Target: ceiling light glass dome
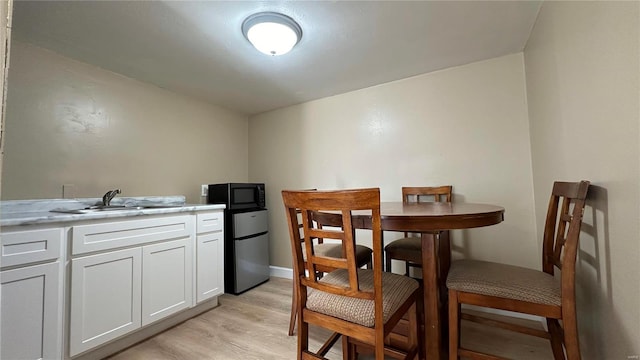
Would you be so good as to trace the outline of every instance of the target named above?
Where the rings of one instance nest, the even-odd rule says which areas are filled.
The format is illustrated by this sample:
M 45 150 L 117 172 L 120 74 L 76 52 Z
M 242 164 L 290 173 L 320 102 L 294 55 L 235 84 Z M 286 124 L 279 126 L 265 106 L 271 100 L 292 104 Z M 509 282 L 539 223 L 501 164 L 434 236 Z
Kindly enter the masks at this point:
M 289 52 L 300 40 L 302 36 L 302 31 L 299 25 L 292 19 L 285 15 L 273 12 L 262 12 L 250 16 L 242 23 L 242 31 L 244 35 L 253 46 L 262 53 L 273 56 L 283 55 Z

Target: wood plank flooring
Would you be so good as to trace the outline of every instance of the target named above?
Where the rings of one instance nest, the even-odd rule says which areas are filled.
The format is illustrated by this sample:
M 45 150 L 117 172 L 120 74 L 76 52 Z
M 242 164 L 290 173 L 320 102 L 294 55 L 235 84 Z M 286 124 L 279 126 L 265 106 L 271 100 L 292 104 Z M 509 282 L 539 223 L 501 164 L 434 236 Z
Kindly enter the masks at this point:
M 186 360 L 190 359 L 241 360 L 283 360 L 296 358 L 297 336 L 288 337 L 287 333 L 291 301 L 291 280 L 279 278 L 272 278 L 268 282 L 239 296 L 225 294 L 219 298 L 220 306 L 189 320 L 110 357 L 113 360 Z M 491 328 L 477 324 L 463 321 L 462 341 L 464 346 L 514 359 L 535 360 L 553 359 L 548 341 L 503 330 Z M 310 331 L 311 337 L 310 341 L 312 349 L 317 349 L 330 334 L 326 330 L 312 327 Z M 326 357 L 332 360 L 342 359 L 340 345 L 336 344 Z M 361 357 L 362 360 L 371 359 L 368 357 Z

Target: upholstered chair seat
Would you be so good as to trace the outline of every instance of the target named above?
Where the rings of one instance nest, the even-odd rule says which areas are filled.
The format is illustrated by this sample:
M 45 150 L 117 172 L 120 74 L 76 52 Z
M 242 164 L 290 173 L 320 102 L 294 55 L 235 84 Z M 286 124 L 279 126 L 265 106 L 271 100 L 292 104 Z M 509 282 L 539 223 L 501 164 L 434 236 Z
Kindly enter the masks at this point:
M 374 300 L 365 300 L 311 289 L 307 299 L 307 308 L 313 311 L 365 326 L 374 327 Z M 389 273 L 382 273 L 383 324 L 387 322 L 392 314 L 396 313 L 401 305 L 419 288 L 416 280 L 401 275 Z M 325 275 L 319 282 L 344 287 L 349 287 L 349 275 L 347 270 L 339 269 Z M 373 291 L 373 270 L 360 269 L 358 273 L 359 284 L 362 291 Z
M 446 283 L 448 288 L 459 291 L 523 301 L 532 303 L 561 306 L 561 285 L 560 280 L 549 274 L 536 270 L 504 264 L 473 260 L 460 260 L 452 263 Z

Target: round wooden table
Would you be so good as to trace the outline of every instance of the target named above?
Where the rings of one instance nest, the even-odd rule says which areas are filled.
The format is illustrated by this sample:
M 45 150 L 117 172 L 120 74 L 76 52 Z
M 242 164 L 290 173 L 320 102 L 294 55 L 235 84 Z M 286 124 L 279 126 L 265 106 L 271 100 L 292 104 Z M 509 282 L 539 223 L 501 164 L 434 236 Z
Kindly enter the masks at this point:
M 448 273 L 451 255 L 448 238 L 444 239 L 434 235 L 438 231 L 442 230 L 465 229 L 493 225 L 502 222 L 504 217 L 504 208 L 499 206 L 484 204 L 460 203 L 421 203 L 381 202 L 381 225 L 383 231 L 405 231 L 421 233 L 422 253 L 422 274 L 424 287 L 425 323 L 425 352 L 427 359 L 442 359 L 447 352 L 447 306 L 446 277 Z M 371 215 L 354 211 L 353 216 L 354 226 L 358 228 L 371 228 Z

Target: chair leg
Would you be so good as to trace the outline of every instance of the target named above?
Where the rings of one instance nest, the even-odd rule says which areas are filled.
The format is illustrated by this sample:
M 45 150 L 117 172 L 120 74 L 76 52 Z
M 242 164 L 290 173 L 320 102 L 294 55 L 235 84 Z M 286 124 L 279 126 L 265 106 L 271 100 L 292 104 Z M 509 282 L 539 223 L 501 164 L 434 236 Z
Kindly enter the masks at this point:
M 405 276 L 410 276 L 410 265 L 409 261 L 405 261 Z
M 418 341 L 418 352 L 420 360 L 426 359 L 425 346 L 426 348 L 425 339 L 425 325 L 426 327 L 425 320 L 424 295 L 424 286 L 423 282 L 420 282 L 418 294 L 416 301 L 417 323 L 418 329 L 417 333 Z
M 384 360 L 385 354 L 384 355 L 385 345 L 385 337 L 383 331 L 383 329 L 376 329 L 375 334 L 374 354 L 375 360 Z
M 418 306 L 415 301 L 409 310 L 409 319 L 408 344 L 408 349 L 418 349 L 418 353 L 420 353 L 419 344 L 421 343 L 418 339 L 419 330 L 420 324 L 418 320 Z
M 562 335 L 562 330 L 557 319 L 546 318 L 548 330 L 550 335 L 550 341 L 553 354 L 555 360 L 563 360 L 565 359 L 562 342 L 563 342 Z
M 308 346 L 308 342 L 309 338 L 308 337 L 309 333 L 308 324 L 302 321 L 302 317 L 298 315 L 298 350 L 297 359 L 302 360 L 302 354 L 309 351 Z
M 298 299 L 296 287 L 294 283 L 292 294 L 292 301 L 290 319 L 289 327 L 288 336 L 293 336 L 294 332 L 297 314 L 297 297 Z
M 343 335 L 342 338 L 342 348 L 343 360 L 357 360 L 358 358 L 357 348 L 355 344 L 354 344 L 350 341 L 349 337 Z
M 385 252 L 385 271 L 388 272 L 392 272 L 391 269 L 391 258 L 389 254 Z
M 458 360 L 458 352 L 460 341 L 460 304 L 458 303 L 457 292 L 453 290 L 449 290 L 449 300 L 448 298 L 449 306 L 449 360 Z
M 564 338 L 563 338 L 566 351 L 566 355 L 568 360 L 575 360 L 581 358 L 579 346 L 578 330 L 577 325 L 575 308 L 571 309 L 567 309 L 567 307 L 563 305 L 563 318 Z
M 350 351 L 348 337 L 343 335 L 342 338 L 342 350 L 343 360 L 351 360 L 350 353 Z

